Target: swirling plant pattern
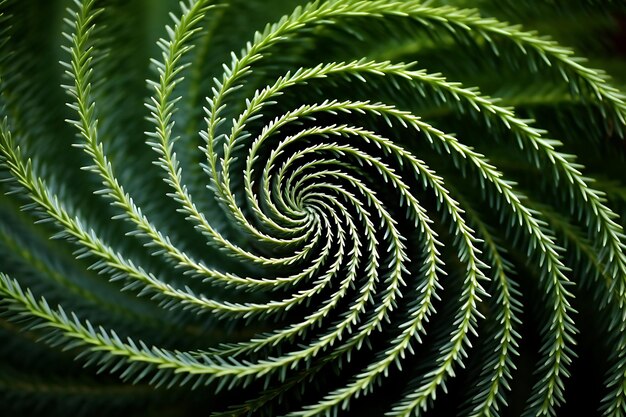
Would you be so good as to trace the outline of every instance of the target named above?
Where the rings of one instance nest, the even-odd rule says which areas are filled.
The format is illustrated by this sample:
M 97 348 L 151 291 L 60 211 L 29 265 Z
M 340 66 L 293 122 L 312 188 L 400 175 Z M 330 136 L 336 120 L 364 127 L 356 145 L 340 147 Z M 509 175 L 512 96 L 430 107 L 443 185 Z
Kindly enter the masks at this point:
M 626 99 L 619 87 L 624 66 L 610 40 L 625 2 L 471 0 L 320 0 L 306 4 L 295 0 L 243 1 L 187 0 L 177 6 L 166 1 L 77 0 L 46 3 L 0 0 L 0 161 L 3 195 L 0 199 L 1 408 L 22 415 L 62 414 L 109 415 L 279 415 L 294 416 L 377 415 L 548 416 L 586 413 L 614 417 L 626 415 L 626 185 L 625 154 Z M 172 12 L 156 50 L 146 46 L 168 10 Z M 595 68 L 605 66 L 617 79 Z

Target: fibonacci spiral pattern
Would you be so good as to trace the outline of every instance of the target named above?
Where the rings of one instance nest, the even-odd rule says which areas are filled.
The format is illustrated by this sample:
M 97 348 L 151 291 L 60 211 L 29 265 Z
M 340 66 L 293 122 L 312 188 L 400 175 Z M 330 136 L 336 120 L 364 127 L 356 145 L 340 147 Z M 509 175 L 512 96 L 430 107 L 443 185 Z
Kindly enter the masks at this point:
M 568 402 L 611 417 L 626 416 L 626 283 L 624 135 L 626 103 L 615 82 L 558 42 L 505 20 L 542 21 L 546 31 L 564 39 L 583 15 L 605 29 L 625 2 L 559 1 L 327 0 L 304 4 L 294 1 L 185 1 L 173 12 L 148 73 L 138 38 L 151 8 L 168 2 L 76 0 L 61 19 L 56 13 L 64 1 L 48 2 L 51 39 L 33 32 L 43 13 L 24 1 L 0 0 L 0 161 L 3 195 L 0 199 L 1 390 L 4 409 L 33 411 L 32 402 L 49 408 L 56 397 L 92 417 L 105 410 L 149 410 L 163 406 L 162 415 L 281 415 L 295 416 L 370 415 L 552 416 L 566 411 Z M 607 48 L 591 24 L 568 39 L 602 65 Z M 587 397 L 576 394 L 584 385 Z

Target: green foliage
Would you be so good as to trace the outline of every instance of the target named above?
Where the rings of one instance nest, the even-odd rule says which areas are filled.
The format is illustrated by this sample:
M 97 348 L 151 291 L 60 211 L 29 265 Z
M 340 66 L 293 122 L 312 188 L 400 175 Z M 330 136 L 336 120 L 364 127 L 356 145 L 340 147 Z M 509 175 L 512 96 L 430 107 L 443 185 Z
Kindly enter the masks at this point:
M 85 0 L 36 2 L 0 0 L 0 408 L 9 415 L 103 415 L 432 416 L 487 416 L 626 415 L 626 146 L 626 96 L 620 91 L 626 67 L 617 47 L 625 1 L 559 0 L 319 0 L 307 4 L 297 0 L 183 0 Z

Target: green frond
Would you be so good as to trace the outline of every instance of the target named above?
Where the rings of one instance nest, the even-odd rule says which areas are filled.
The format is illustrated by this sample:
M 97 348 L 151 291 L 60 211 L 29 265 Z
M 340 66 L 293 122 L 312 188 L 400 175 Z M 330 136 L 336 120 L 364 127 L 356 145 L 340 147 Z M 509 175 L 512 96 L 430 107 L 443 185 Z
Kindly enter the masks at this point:
M 13 0 L 0 0 L 0 404 L 10 415 L 192 415 L 197 412 L 213 416 L 464 416 L 468 417 L 590 415 L 626 417 L 626 100 L 624 89 L 623 23 L 626 4 L 623 0 L 312 0 L 180 0 L 52 0 L 39 5 Z

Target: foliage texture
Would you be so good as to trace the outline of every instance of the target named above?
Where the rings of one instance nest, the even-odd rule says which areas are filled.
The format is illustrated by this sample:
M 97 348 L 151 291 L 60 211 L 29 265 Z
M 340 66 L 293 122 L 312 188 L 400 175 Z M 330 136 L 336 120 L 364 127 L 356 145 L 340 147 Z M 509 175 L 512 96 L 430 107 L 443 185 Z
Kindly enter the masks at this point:
M 0 408 L 9 415 L 58 415 L 365 416 L 485 416 L 626 415 L 626 151 L 626 97 L 620 91 L 626 67 L 617 46 L 625 1 L 559 0 L 293 0 L 157 0 L 0 0 Z

